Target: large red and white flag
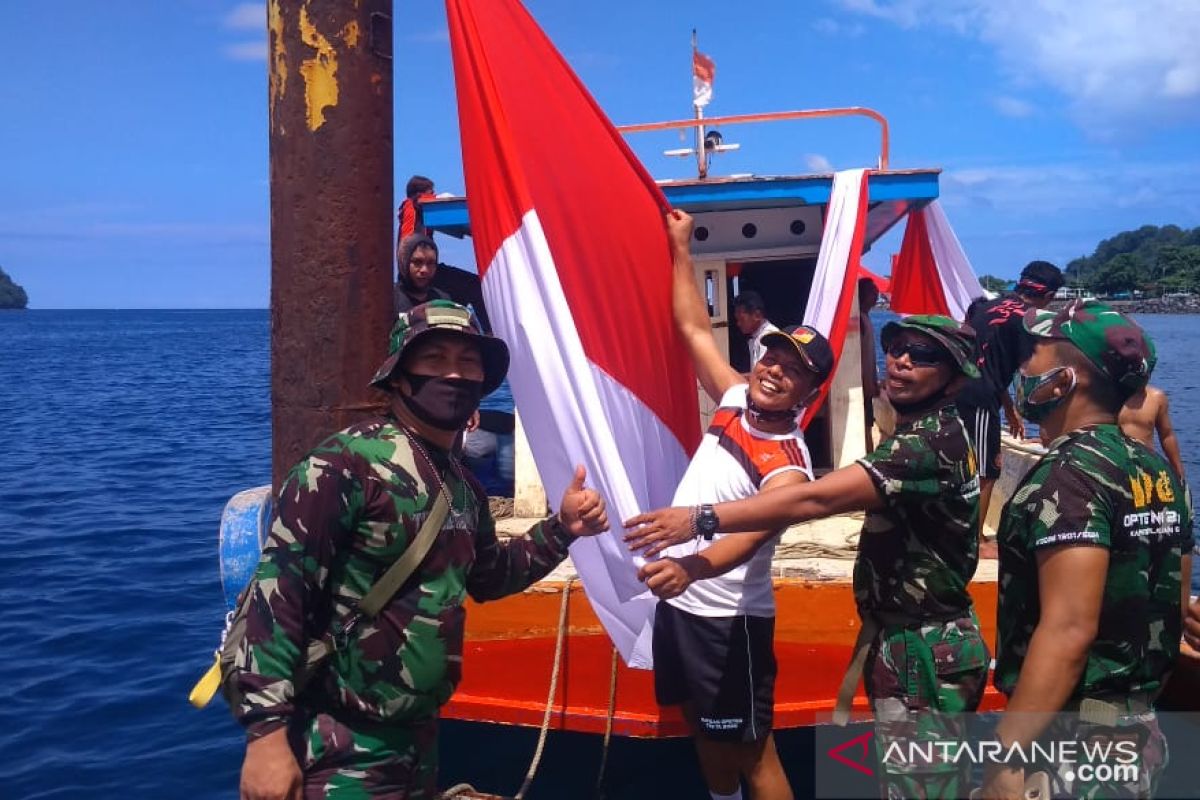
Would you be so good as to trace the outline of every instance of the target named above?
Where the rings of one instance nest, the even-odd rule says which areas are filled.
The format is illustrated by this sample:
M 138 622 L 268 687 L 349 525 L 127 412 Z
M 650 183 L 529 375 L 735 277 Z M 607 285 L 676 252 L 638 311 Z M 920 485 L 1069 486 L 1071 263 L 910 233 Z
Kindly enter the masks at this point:
M 672 319 L 671 268 L 663 216 L 668 207 L 665 198 L 560 54 L 517 0 L 447 0 L 470 222 L 485 300 L 495 329 L 513 351 L 509 381 L 549 498 L 559 499 L 578 462 L 588 467 L 588 481 L 606 497 L 613 531 L 574 543 L 571 554 L 591 603 L 626 662 L 649 667 L 653 601 L 636 578 L 636 563 L 620 538 L 619 520 L 668 503 L 700 437 L 695 376 Z

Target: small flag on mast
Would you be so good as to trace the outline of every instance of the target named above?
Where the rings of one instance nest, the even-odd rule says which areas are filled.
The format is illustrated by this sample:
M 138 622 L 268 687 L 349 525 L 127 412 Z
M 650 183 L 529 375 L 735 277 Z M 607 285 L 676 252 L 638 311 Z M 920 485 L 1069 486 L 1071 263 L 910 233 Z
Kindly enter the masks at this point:
M 693 104 L 698 108 L 704 107 L 711 101 L 713 94 L 713 82 L 715 75 L 715 64 L 710 57 L 700 52 L 696 47 L 695 31 L 693 31 Z

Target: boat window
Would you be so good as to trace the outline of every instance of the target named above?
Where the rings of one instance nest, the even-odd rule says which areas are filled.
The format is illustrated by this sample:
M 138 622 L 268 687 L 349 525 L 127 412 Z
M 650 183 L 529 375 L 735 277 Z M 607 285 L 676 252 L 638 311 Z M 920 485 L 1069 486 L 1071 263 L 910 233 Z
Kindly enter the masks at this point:
M 705 300 L 708 314 L 711 320 L 719 318 L 720 299 L 719 274 L 718 270 L 704 270 L 704 286 Z

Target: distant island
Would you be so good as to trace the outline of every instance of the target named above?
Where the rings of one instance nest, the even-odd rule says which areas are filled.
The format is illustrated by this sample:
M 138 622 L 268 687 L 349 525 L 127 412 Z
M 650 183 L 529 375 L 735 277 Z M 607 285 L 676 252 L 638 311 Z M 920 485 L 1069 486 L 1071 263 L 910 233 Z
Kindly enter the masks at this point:
M 26 292 L 20 285 L 16 284 L 4 270 L 0 267 L 0 309 L 25 309 L 28 304 L 28 296 Z
M 1066 266 L 1066 274 L 1069 285 L 1081 287 L 1094 293 L 1115 296 L 1147 295 L 1152 296 L 1194 294 L 1200 291 L 1200 227 L 1185 229 L 1175 225 L 1158 226 L 1146 225 L 1135 230 L 1123 232 L 1102 241 L 1091 255 L 1075 259 Z

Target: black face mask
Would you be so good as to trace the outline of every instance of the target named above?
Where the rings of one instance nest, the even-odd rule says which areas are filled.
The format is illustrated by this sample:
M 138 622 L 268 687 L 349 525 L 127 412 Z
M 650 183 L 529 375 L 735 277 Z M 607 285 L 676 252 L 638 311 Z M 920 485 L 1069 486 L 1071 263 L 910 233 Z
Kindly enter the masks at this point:
M 411 396 L 400 394 L 401 398 L 407 407 L 418 419 L 435 428 L 446 431 L 459 431 L 477 409 L 482 395 L 482 382 L 459 378 L 448 378 L 433 376 L 423 376 L 403 373 L 413 391 Z

